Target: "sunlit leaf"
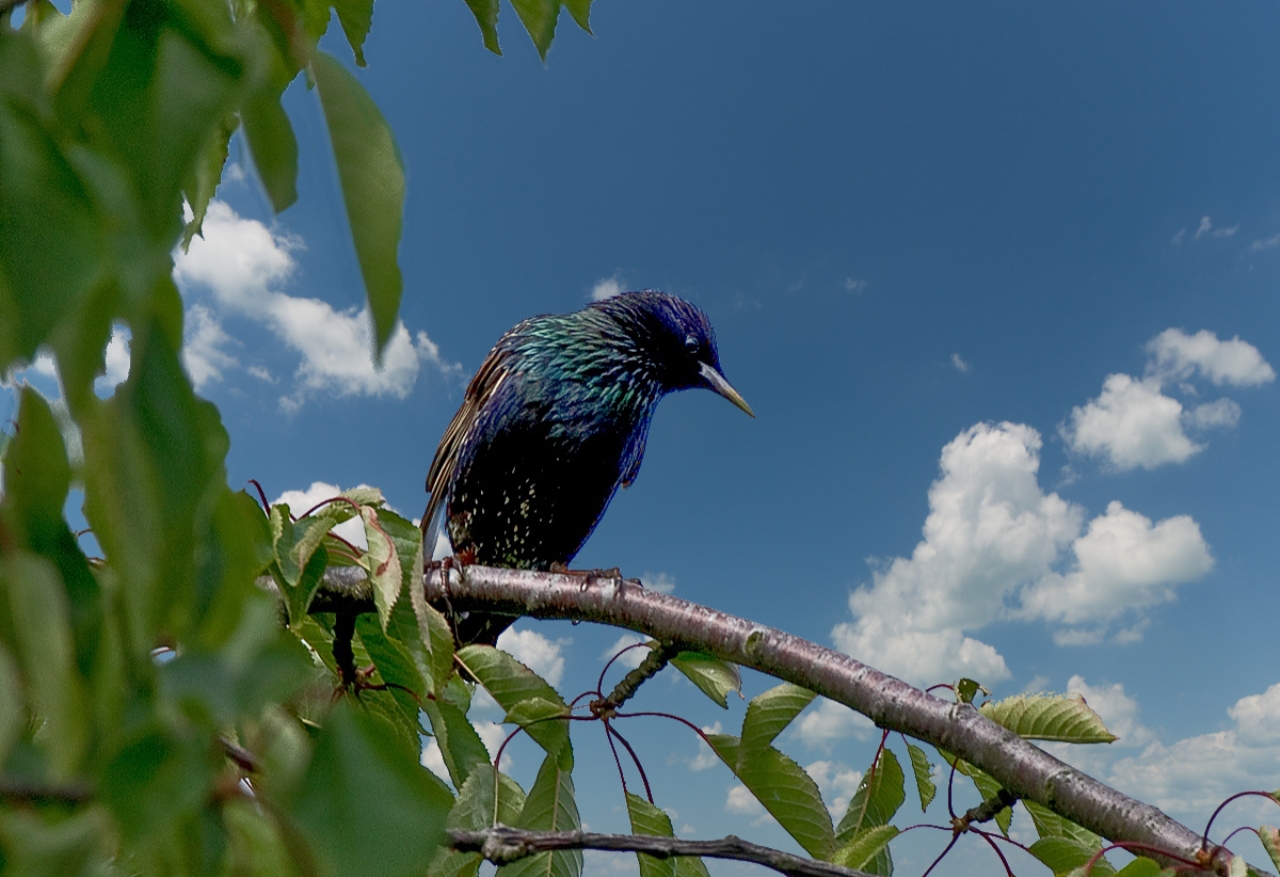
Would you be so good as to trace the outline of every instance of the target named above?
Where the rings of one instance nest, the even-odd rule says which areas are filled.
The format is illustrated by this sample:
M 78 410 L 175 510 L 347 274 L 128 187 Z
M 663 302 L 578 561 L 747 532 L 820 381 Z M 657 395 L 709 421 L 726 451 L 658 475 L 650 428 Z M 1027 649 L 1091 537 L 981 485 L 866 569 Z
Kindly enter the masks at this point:
M 876 827 L 888 824 L 905 801 L 905 777 L 895 754 L 885 747 L 873 767 L 866 772 L 836 831 L 836 844 L 842 847 L 852 842 L 854 838 Z M 883 846 L 869 860 L 863 863 L 862 870 L 879 875 L 892 874 L 892 859 L 889 849 Z
M 857 870 L 861 870 L 874 864 L 887 845 L 900 832 L 894 825 L 881 825 L 867 828 L 857 833 L 844 845 L 838 849 L 832 858 L 833 863 Z
M 723 708 L 727 708 L 727 695 L 731 692 L 737 693 L 741 698 L 741 677 L 737 666 L 704 652 L 682 652 L 670 660 L 670 664 L 683 674 L 709 697 Z
M 532 786 L 516 823 L 516 827 L 538 831 L 572 831 L 582 829 L 575 798 L 574 786 L 569 771 L 563 768 L 552 755 L 547 755 Z M 536 874 L 545 877 L 578 877 L 582 874 L 583 855 L 581 850 L 568 850 L 538 854 L 522 859 L 498 869 L 500 877 L 531 877 Z
M 402 278 L 397 259 L 405 195 L 405 179 L 400 157 L 389 125 L 363 86 L 333 57 L 320 50 L 313 56 L 312 67 L 332 143 L 352 235 L 366 289 L 374 330 L 376 351 L 379 358 L 395 326 L 402 290 Z
M 365 526 L 365 531 L 368 547 L 362 558 L 364 568 L 369 576 L 380 623 L 385 630 L 391 612 L 404 586 L 401 561 L 395 545 L 378 520 L 378 511 L 372 507 L 361 505 L 360 514 Z
M 510 714 L 520 702 L 537 698 L 554 705 L 562 712 L 567 714 L 567 707 L 558 693 L 534 672 L 505 652 L 490 646 L 472 645 L 458 651 L 457 658 L 504 709 Z M 562 721 L 544 721 L 529 726 L 525 731 L 550 754 L 557 753 L 567 771 L 572 765 L 572 748 L 567 743 L 567 723 Z
M 674 837 L 674 830 L 669 816 L 647 800 L 627 791 L 625 795 L 632 833 L 636 835 L 667 837 Z M 660 858 L 637 852 L 637 857 L 640 877 L 675 877 L 676 858 Z
M 1280 830 L 1274 827 L 1264 825 L 1259 828 L 1259 837 L 1264 848 L 1277 870 L 1280 870 Z
M 1090 708 L 1080 694 L 1068 695 L 1016 695 L 997 702 L 987 702 L 980 707 L 980 711 L 989 718 L 1025 738 L 1074 743 L 1108 743 L 1119 739 L 1107 730 L 1100 716 Z
M 787 683 L 783 683 L 753 698 L 748 705 L 742 728 L 742 746 L 748 753 L 767 746 L 803 711 L 816 696 L 812 691 Z
M 1088 845 L 1066 837 L 1043 837 L 1029 847 L 1031 853 L 1056 875 L 1065 875 L 1087 864 L 1098 851 Z M 1092 866 L 1090 873 L 1099 877 L 1114 877 L 1116 871 L 1105 858 L 1100 857 Z
M 936 786 L 931 777 L 932 767 L 924 750 L 914 744 L 908 743 L 907 748 L 912 767 L 917 790 L 923 812 L 927 810 L 937 791 Z

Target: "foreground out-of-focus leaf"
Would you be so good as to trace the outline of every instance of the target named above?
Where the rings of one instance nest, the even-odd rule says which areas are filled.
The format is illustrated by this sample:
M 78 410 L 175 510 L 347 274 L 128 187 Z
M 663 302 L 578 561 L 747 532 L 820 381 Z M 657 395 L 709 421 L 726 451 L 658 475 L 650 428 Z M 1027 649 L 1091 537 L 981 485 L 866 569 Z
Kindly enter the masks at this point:
M 670 660 L 670 664 L 683 674 L 710 698 L 723 708 L 727 708 L 727 695 L 731 692 L 737 693 L 741 698 L 741 677 L 737 666 L 704 652 L 682 652 Z
M 1118 738 L 1107 730 L 1100 716 L 1088 706 L 1083 697 L 1077 694 L 1064 696 L 1056 695 L 1017 695 L 995 702 L 984 703 L 979 711 L 997 723 L 1025 738 L 1082 744 L 1114 742 Z
M 516 827 L 537 831 L 559 832 L 581 830 L 581 822 L 575 799 L 574 785 L 569 771 L 563 768 L 552 755 L 548 755 L 544 760 L 517 820 Z M 500 877 L 577 877 L 582 874 L 583 854 L 580 849 L 542 853 L 524 858 L 498 869 Z
M 92 806 L 59 821 L 52 822 L 36 812 L 24 809 L 7 809 L 0 813 L 0 861 L 4 866 L 4 874 L 19 877 L 102 877 L 110 873 L 102 866 L 109 856 L 112 842 L 110 819 L 101 806 Z
M 817 784 L 794 760 L 770 746 L 748 751 L 741 744 L 739 738 L 730 735 L 713 734 L 706 737 L 713 749 L 764 807 L 795 840 L 815 859 L 829 860 L 836 843 L 829 812 L 823 803 Z
M 417 751 L 402 745 L 394 731 L 377 717 L 341 702 L 326 717 L 311 763 L 289 810 L 323 865 L 323 872 L 344 877 L 407 877 L 420 873 L 442 843 L 446 818 L 454 800 L 442 782 L 419 764 Z
M 320 50 L 313 56 L 312 67 L 330 135 L 352 235 L 365 286 L 374 330 L 376 356 L 379 360 L 395 326 L 403 285 L 397 254 L 402 230 L 405 184 L 403 168 L 390 126 L 364 87 L 335 58 Z

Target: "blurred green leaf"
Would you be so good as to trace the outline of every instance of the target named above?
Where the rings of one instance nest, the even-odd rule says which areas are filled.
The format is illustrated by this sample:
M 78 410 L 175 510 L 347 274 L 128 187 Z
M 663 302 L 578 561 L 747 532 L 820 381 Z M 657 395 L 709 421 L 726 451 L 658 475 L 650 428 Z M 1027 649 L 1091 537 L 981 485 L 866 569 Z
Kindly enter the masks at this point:
M 832 859 L 834 863 L 856 870 L 860 870 L 868 866 L 873 866 L 880 857 L 889 842 L 900 832 L 894 825 L 880 825 L 864 829 L 858 832 L 836 852 Z
M 379 360 L 396 324 L 403 283 L 396 256 L 402 232 L 405 180 L 399 153 L 390 127 L 363 86 L 335 58 L 320 50 L 313 56 L 312 67 L 330 135 L 353 239 L 365 284 L 374 329 L 376 356 Z
M 844 847 L 876 827 L 887 825 L 905 801 L 905 777 L 896 755 L 889 748 L 882 748 L 877 760 L 865 774 L 836 831 L 838 845 Z M 886 876 L 892 873 L 893 867 L 890 851 L 882 846 L 876 854 L 862 864 L 861 868 L 869 873 Z
M 737 666 L 706 653 L 690 651 L 679 654 L 669 662 L 709 697 L 723 708 L 727 708 L 727 695 L 731 692 L 738 693 L 741 698 L 741 677 Z
M 421 873 L 442 842 L 446 818 L 454 800 L 442 782 L 419 764 L 417 751 L 404 746 L 385 721 L 340 701 L 330 712 L 317 741 L 312 761 L 289 810 L 320 862 L 322 873 L 347 877 L 404 877 Z
M 3 644 L 0 644 L 0 766 L 5 763 L 12 747 L 22 732 L 27 723 L 27 714 L 22 694 L 23 690 L 18 668 L 13 658 Z
M 538 831 L 573 831 L 581 829 L 581 822 L 576 804 L 574 787 L 569 770 L 562 768 L 553 755 L 548 755 L 544 760 L 516 823 L 516 827 Z M 583 866 L 583 854 L 579 849 L 536 854 L 499 868 L 497 872 L 500 877 L 532 877 L 537 874 L 546 877 L 580 877 Z
M 7 552 L 0 560 L 0 613 L 6 616 L 4 627 L 11 632 L 24 687 L 33 710 L 44 723 L 36 742 L 48 756 L 51 774 L 56 781 L 66 779 L 78 772 L 89 745 L 91 730 L 88 721 L 84 681 L 76 666 L 69 608 L 63 583 L 55 567 L 48 560 L 26 552 Z
M 1157 862 L 1147 857 L 1139 856 L 1117 872 L 1118 877 L 1162 877 L 1167 872 Z M 1176 874 L 1172 869 L 1168 869 L 1167 873 L 1171 875 Z
M 1024 738 L 1074 743 L 1109 743 L 1119 739 L 1107 730 L 1100 716 L 1089 707 L 1079 694 L 1065 696 L 1056 695 L 1017 695 L 995 702 L 985 702 L 979 710 L 989 718 Z
M 829 860 L 836 844 L 830 815 L 822 801 L 820 792 L 815 782 L 796 762 L 772 747 L 748 750 L 741 745 L 739 738 L 728 735 L 712 734 L 707 739 L 713 749 L 764 807 L 795 840 L 815 859 Z
M 232 798 L 223 805 L 222 814 L 229 838 L 228 851 L 225 867 L 228 874 L 237 877 L 301 877 L 295 866 L 288 845 L 270 811 L 249 800 Z
M 192 170 L 183 186 L 183 194 L 193 214 L 184 227 L 181 245 L 184 252 L 188 250 L 191 240 L 198 234 L 202 234 L 202 225 L 209 204 L 217 190 L 228 155 L 229 142 L 239 123 L 234 114 L 226 117 L 215 128 L 197 155 Z
M 747 755 L 768 746 L 812 701 L 816 695 L 808 690 L 786 682 L 753 698 L 748 705 L 742 728 L 741 746 Z
M 113 873 L 106 864 L 111 844 L 110 820 L 101 807 L 91 806 L 60 820 L 50 820 L 31 810 L 11 809 L 0 812 L 0 856 L 6 877 L 107 877 Z
M 924 750 L 914 744 L 908 743 L 907 746 L 919 798 L 923 812 L 927 810 L 928 806 L 935 797 L 937 789 L 931 777 L 931 771 L 932 767 Z
M 189 733 L 179 734 L 155 721 L 138 730 L 105 767 L 100 780 L 98 794 L 111 811 L 127 843 L 134 844 L 173 836 L 181 823 L 203 807 L 211 790 L 216 770 L 221 767 L 222 757 L 204 737 Z

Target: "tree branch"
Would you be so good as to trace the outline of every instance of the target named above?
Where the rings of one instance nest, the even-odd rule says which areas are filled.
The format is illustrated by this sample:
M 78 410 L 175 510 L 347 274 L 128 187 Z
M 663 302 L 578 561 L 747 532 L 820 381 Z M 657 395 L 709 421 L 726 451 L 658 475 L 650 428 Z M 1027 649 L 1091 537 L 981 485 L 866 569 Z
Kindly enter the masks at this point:
M 502 865 L 542 852 L 562 850 L 596 850 L 643 853 L 664 859 L 674 856 L 695 856 L 743 861 L 762 865 L 792 877 L 872 877 L 863 872 L 757 845 L 731 835 L 719 840 L 691 840 L 654 836 L 588 833 L 579 831 L 565 832 L 538 832 L 499 826 L 482 830 L 452 830 L 448 832 L 454 848 L 462 852 L 479 852 L 488 861 Z
M 580 576 L 469 566 L 445 571 L 434 569 L 425 574 L 425 594 L 432 603 L 443 603 L 447 597 L 456 610 L 483 609 L 539 618 L 584 620 L 638 631 L 663 642 L 678 642 L 809 689 L 867 715 L 881 728 L 899 731 L 958 755 L 988 773 L 1013 795 L 1039 803 L 1111 841 L 1139 842 L 1191 859 L 1200 847 L 1201 836 L 1152 806 L 1129 797 L 1070 766 L 986 718 L 974 706 L 943 701 L 843 654 L 752 621 L 643 588 L 637 580 L 599 578 L 585 586 Z M 340 605 L 358 611 L 374 611 L 369 587 L 358 567 L 328 570 L 311 611 L 333 611 Z M 1225 875 L 1231 853 L 1220 849 L 1214 859 L 1214 868 Z

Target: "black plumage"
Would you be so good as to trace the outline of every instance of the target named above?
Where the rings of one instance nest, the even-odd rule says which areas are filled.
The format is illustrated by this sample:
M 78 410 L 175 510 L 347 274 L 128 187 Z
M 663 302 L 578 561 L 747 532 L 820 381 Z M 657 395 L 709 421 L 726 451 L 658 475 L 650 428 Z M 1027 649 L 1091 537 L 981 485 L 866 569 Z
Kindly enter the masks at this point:
M 722 374 L 713 330 L 706 315 L 693 304 L 659 291 L 623 293 L 566 315 L 542 315 L 523 321 L 501 337 L 471 380 L 462 403 L 439 444 L 426 481 L 431 500 L 423 519 L 429 551 L 442 531 L 460 562 L 538 570 L 567 565 L 590 536 L 619 486 L 630 486 L 641 464 L 650 422 L 659 400 L 669 392 L 699 387 L 716 391 L 750 414 L 751 410 Z M 469 625 L 458 633 L 462 641 L 492 640 L 510 621 Z

